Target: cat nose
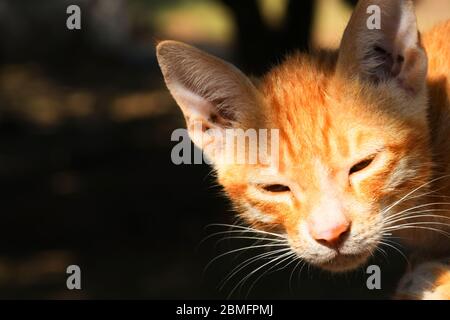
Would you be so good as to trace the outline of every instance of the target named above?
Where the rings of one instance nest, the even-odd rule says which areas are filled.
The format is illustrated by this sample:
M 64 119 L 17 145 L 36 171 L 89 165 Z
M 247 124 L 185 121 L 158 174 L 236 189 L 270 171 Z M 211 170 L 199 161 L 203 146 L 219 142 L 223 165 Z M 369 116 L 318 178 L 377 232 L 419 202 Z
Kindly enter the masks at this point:
M 345 216 L 341 214 L 336 216 L 328 216 L 327 219 L 319 219 L 322 217 L 314 217 L 310 219 L 308 225 L 310 233 L 313 239 L 320 243 L 325 245 L 334 247 L 342 243 L 350 228 L 350 223 Z

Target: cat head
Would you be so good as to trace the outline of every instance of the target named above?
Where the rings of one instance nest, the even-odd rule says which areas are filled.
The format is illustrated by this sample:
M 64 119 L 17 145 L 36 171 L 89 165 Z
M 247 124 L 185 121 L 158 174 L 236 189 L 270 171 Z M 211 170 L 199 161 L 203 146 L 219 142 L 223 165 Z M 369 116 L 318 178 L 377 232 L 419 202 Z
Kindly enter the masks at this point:
M 172 41 L 163 41 L 157 45 L 157 56 L 168 88 L 183 112 L 191 139 L 211 160 L 217 172 L 218 180 L 242 216 L 257 229 L 276 230 L 286 236 L 293 251 L 306 261 L 330 271 L 345 271 L 361 265 L 373 252 L 394 220 L 386 221 L 403 206 L 392 204 L 428 181 L 430 173 L 429 139 L 427 121 L 427 96 L 426 87 L 427 57 L 420 43 L 414 11 L 410 1 L 360 1 L 347 27 L 337 54 L 293 54 L 256 83 L 230 64 L 188 45 Z M 277 144 L 270 144 L 265 160 L 254 163 L 236 163 L 219 160 L 218 154 L 224 154 L 222 139 L 211 132 L 222 133 L 230 129 L 276 129 Z M 369 29 L 367 23 L 369 5 L 377 5 L 380 10 L 380 29 Z M 242 150 L 249 152 L 249 148 L 245 145 Z

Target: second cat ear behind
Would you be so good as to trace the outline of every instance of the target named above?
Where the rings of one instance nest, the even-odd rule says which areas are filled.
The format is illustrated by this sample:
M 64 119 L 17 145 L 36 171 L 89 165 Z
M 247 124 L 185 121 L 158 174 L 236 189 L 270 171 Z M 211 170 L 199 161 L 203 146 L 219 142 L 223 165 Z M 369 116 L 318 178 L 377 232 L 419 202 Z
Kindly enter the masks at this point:
M 157 45 L 157 57 L 166 83 L 172 95 L 180 107 L 185 117 L 190 136 L 194 143 L 200 148 L 205 149 L 204 141 L 211 141 L 206 137 L 202 137 L 202 132 L 194 132 L 194 124 L 200 123 L 202 130 L 213 129 L 224 130 L 225 128 L 244 127 L 256 120 L 258 105 L 258 91 L 244 74 L 231 64 L 184 43 L 173 41 L 163 41 Z
M 420 43 L 413 3 L 409 0 L 360 0 L 345 31 L 341 44 L 337 68 L 337 73 L 346 77 L 353 77 L 358 74 L 364 80 L 376 83 L 395 79 L 403 89 L 409 92 L 416 93 L 425 87 L 425 82 L 427 70 L 427 59 L 426 54 Z

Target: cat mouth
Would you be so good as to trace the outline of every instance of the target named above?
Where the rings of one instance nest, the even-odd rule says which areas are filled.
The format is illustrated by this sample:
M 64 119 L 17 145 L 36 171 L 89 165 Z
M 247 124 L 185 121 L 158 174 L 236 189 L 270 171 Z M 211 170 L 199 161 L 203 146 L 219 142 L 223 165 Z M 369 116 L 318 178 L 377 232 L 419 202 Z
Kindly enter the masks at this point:
M 323 262 L 313 263 L 317 266 L 325 270 L 333 272 L 344 272 L 353 270 L 359 267 L 366 262 L 370 255 L 369 253 L 353 254 L 345 254 L 337 253 L 335 257 Z

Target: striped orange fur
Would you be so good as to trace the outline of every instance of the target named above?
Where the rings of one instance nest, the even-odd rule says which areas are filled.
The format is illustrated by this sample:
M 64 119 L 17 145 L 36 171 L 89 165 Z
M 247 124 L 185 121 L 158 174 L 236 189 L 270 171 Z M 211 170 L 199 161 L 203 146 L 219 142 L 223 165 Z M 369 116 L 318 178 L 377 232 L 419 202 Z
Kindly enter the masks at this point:
M 192 140 L 201 148 L 205 147 L 200 137 L 208 132 L 193 132 L 192 122 L 200 120 L 204 128 L 273 128 L 279 130 L 278 166 L 256 164 L 224 164 L 213 161 L 219 181 L 242 217 L 257 229 L 274 230 L 287 238 L 292 251 L 307 262 L 333 272 L 342 272 L 360 267 L 391 233 L 427 261 L 444 258 L 450 255 L 448 198 L 450 194 L 450 20 L 419 37 L 412 1 L 406 0 L 360 0 L 345 32 L 339 50 L 335 52 L 296 53 L 289 56 L 260 80 L 252 81 L 230 64 L 185 44 L 169 41 L 160 42 L 157 49 L 158 58 L 167 86 L 183 111 Z M 407 293 L 400 287 L 397 298 L 450 298 L 450 269 L 446 263 L 433 262 L 419 270 L 433 286 L 410 286 Z M 374 4 L 381 8 L 381 29 L 371 30 L 366 27 L 367 7 Z M 207 136 L 209 143 L 215 145 L 214 137 Z M 416 274 L 412 271 L 406 277 Z

